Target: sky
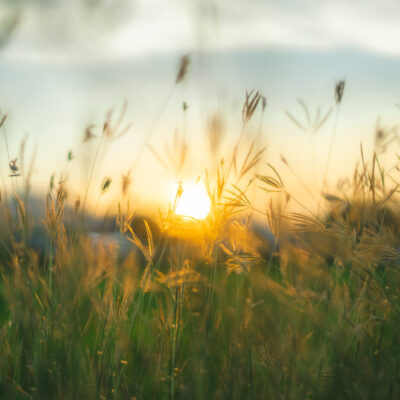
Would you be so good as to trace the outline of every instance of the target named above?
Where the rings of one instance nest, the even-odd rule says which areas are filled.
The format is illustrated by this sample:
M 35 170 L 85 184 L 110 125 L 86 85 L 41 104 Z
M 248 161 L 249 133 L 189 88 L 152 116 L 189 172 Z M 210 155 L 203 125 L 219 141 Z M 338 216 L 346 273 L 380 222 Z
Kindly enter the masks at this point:
M 98 131 L 107 112 L 114 106 L 117 114 L 126 99 L 128 106 L 126 120 L 132 121 L 132 129 L 122 138 L 101 148 L 92 189 L 96 190 L 104 176 L 111 176 L 118 183 L 120 175 L 135 167 L 132 173 L 134 185 L 139 188 L 132 196 L 139 208 L 164 203 L 179 178 L 160 165 L 145 145 L 146 140 L 161 151 L 171 141 L 176 130 L 186 131 L 192 153 L 185 174 L 187 178 L 201 175 L 207 165 L 205 133 L 210 116 L 218 114 L 225 120 L 227 145 L 239 137 L 241 126 L 241 110 L 246 90 L 258 89 L 266 96 L 268 105 L 261 127 L 262 144 L 267 146 L 266 158 L 281 170 L 280 157 L 282 153 L 308 185 L 318 190 L 327 156 L 335 119 L 334 87 L 337 80 L 346 79 L 345 93 L 340 111 L 329 176 L 332 190 L 337 179 L 349 173 L 359 156 L 360 141 L 371 154 L 378 118 L 384 127 L 397 125 L 400 115 L 399 102 L 400 40 L 400 2 L 385 0 L 376 1 L 256 0 L 138 0 L 100 1 L 96 8 L 82 7 L 83 1 L 54 0 L 38 2 L 23 1 L 4 3 L 0 7 L 0 18 L 3 22 L 16 17 L 19 21 L 9 39 L 0 50 L 0 108 L 9 115 L 6 129 L 11 159 L 18 156 L 20 142 L 27 136 L 28 153 L 37 150 L 32 187 L 43 189 L 51 174 L 66 175 L 76 192 L 86 185 L 98 142 L 83 144 L 82 139 L 86 125 L 93 123 Z M 300 97 L 314 114 L 319 106 L 323 112 L 333 107 L 332 116 L 316 135 L 300 130 L 286 117 L 285 110 L 304 122 L 305 116 L 298 102 Z M 191 55 L 191 66 L 185 83 L 173 88 L 180 57 L 187 53 Z M 261 117 L 257 114 L 245 137 L 244 146 L 257 136 Z M 0 159 L 2 174 L 6 175 L 8 161 L 3 136 L 0 140 Z M 286 170 L 288 185 L 298 190 L 294 177 Z M 67 162 L 66 155 L 70 149 L 75 156 L 73 162 Z M 187 116 L 182 115 L 182 101 L 189 105 Z M 98 195 L 92 194 L 93 204 L 99 203 Z M 390 165 L 392 156 L 382 155 Z M 394 144 L 392 154 L 398 150 Z

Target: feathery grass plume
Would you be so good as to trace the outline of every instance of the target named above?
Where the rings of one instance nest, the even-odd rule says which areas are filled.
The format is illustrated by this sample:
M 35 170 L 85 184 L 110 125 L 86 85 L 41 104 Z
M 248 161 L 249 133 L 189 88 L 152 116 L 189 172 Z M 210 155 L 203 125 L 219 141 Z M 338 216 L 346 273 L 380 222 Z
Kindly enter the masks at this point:
M 18 164 L 17 166 L 17 158 L 16 158 L 9 161 L 9 166 L 11 173 L 9 176 L 12 177 L 16 177 L 20 176 Z
M 134 212 L 130 210 L 130 204 L 129 199 L 126 203 L 126 207 L 124 211 L 122 206 L 120 202 L 118 202 L 118 212 L 116 217 L 116 221 L 117 227 L 118 227 L 121 234 L 125 234 L 128 230 L 128 226 L 132 226 L 131 225 L 135 216 Z
M 47 191 L 52 192 L 53 188 L 54 190 L 55 184 L 55 174 L 53 173 L 50 178 L 49 185 L 49 190 Z
M 267 100 L 265 96 L 261 96 L 262 102 L 262 111 L 264 112 L 267 106 Z
M 183 188 L 182 181 L 179 181 L 178 184 L 178 186 L 174 201 L 173 209 L 174 211 L 175 212 L 177 205 L 182 195 L 184 190 Z
M 262 96 L 258 91 L 254 93 L 254 89 L 249 92 L 246 91 L 245 101 L 242 110 L 242 117 L 243 125 L 245 125 L 249 122 L 253 115 L 259 103 L 262 98 Z
M 75 216 L 77 215 L 80 208 L 81 202 L 81 200 L 79 194 L 76 198 L 75 203 L 74 201 L 73 211 Z
M 228 179 L 230 175 L 232 167 L 233 167 L 235 175 L 237 171 L 237 162 L 238 152 L 243 136 L 244 136 L 247 124 L 252 117 L 259 103 L 262 98 L 262 96 L 258 91 L 254 93 L 254 90 L 249 91 L 251 92 L 246 91 L 245 99 L 242 110 L 242 127 L 239 138 L 234 148 L 230 164 L 229 163 L 228 169 L 226 174 Z
M 275 192 L 279 192 L 286 191 L 282 180 L 280 176 L 277 172 L 273 167 L 269 165 L 273 170 L 275 174 L 276 178 L 271 176 L 266 176 L 259 174 L 256 175 L 256 178 L 260 180 L 267 185 L 267 188 L 263 188 L 265 191 L 274 193 Z
M 247 189 L 251 184 L 252 180 L 250 180 L 247 186 L 244 190 L 240 189 L 236 184 L 232 184 L 232 189 L 225 189 L 226 196 L 225 194 L 223 206 L 226 207 L 233 207 L 234 211 L 232 209 L 232 214 L 240 212 L 248 209 L 251 207 L 251 203 L 245 193 Z
M 303 111 L 305 118 L 305 122 L 299 122 L 301 121 L 292 114 L 292 113 L 287 110 L 284 111 L 286 115 L 291 121 L 294 124 L 303 131 L 315 134 L 323 127 L 328 120 L 332 112 L 332 108 L 330 108 L 323 114 L 321 113 L 321 109 L 318 105 L 313 119 L 308 107 L 304 101 L 298 98 L 297 101 L 301 107 Z
M 101 185 L 101 194 L 103 194 L 107 192 L 111 185 L 112 181 L 110 177 L 105 177 L 102 182 Z
M 337 104 L 339 104 L 341 103 L 345 87 L 345 80 L 341 80 L 337 82 L 335 86 L 335 100 Z
M 337 190 L 343 194 L 351 188 L 351 183 L 349 178 L 347 177 L 341 177 L 343 178 L 339 178 L 337 184 Z
M 127 240 L 131 241 L 140 250 L 145 257 L 148 263 L 152 262 L 154 255 L 154 244 L 153 238 L 149 224 L 146 220 L 143 220 L 144 227 L 146 232 L 147 246 L 142 242 L 136 234 L 132 227 L 129 223 L 126 223 L 124 227 L 125 231 L 129 233 L 130 235 Z
M 64 181 L 59 181 L 56 194 L 56 200 L 54 201 L 50 192 L 48 194 L 46 201 L 46 215 L 45 219 L 43 223 L 51 239 L 55 240 L 54 239 L 59 231 L 63 223 L 64 208 L 65 200 L 67 197 L 67 193 L 64 187 Z
M 131 176 L 130 178 L 131 171 L 129 170 L 126 174 L 122 174 L 121 185 L 121 190 L 122 194 L 124 197 L 126 196 L 128 191 L 131 184 Z
M 109 110 L 106 115 L 106 118 L 103 124 L 103 132 L 107 139 L 111 141 L 115 141 L 124 135 L 131 129 L 132 123 L 123 124 L 126 115 L 128 104 L 126 100 L 125 100 L 122 107 L 121 111 L 117 119 L 113 122 L 114 109 Z
M 381 125 L 381 121 L 379 117 L 378 117 L 375 130 L 374 145 L 374 149 L 377 154 L 385 153 L 390 145 L 395 142 L 400 145 L 400 140 L 398 134 L 398 125 L 394 125 L 390 127 L 385 127 Z
M 233 272 L 238 274 L 245 273 L 249 273 L 254 266 L 260 262 L 261 258 L 256 248 L 255 237 L 251 233 L 249 227 L 250 220 L 248 218 L 244 221 L 234 221 L 229 227 L 230 231 L 228 235 L 229 241 L 225 243 L 223 242 L 219 244 L 220 247 L 227 256 L 225 263 L 228 275 Z
M 336 202 L 343 203 L 343 199 L 337 196 L 327 193 L 323 193 L 323 197 L 328 201 L 331 202 Z
M 14 200 L 15 200 L 16 206 L 16 212 L 17 222 L 16 226 L 17 230 L 20 240 L 26 244 L 27 240 L 29 236 L 30 226 L 29 215 L 27 214 L 25 205 L 22 199 L 18 196 L 16 196 Z
M 260 149 L 259 151 L 254 150 L 255 142 L 254 140 L 251 144 L 247 153 L 240 169 L 239 168 L 238 180 L 239 180 L 245 176 L 249 171 L 253 170 L 255 166 L 259 164 L 263 156 L 266 149 L 265 147 Z
M 73 150 L 69 150 L 67 154 L 67 161 L 72 161 L 75 157 L 72 151 Z
M 150 290 L 153 279 L 154 272 L 153 267 L 154 251 L 155 253 L 154 243 L 152 233 L 149 225 L 147 221 L 143 219 L 143 223 L 145 227 L 147 242 L 147 246 L 143 243 L 136 234 L 132 227 L 130 223 L 125 223 L 124 230 L 131 235 L 126 238 L 135 245 L 140 251 L 144 256 L 146 260 L 146 266 L 140 281 L 140 286 L 144 293 Z
M 187 74 L 189 65 L 190 65 L 190 56 L 188 55 L 184 55 L 181 57 L 179 69 L 176 77 L 175 82 L 177 84 L 181 83 L 185 78 Z
M 86 128 L 84 134 L 83 143 L 85 143 L 97 137 L 93 132 L 93 130 L 97 127 L 93 124 L 89 124 Z
M 185 259 L 181 268 L 171 269 L 166 275 L 161 271 L 157 271 L 157 277 L 155 278 L 158 283 L 164 286 L 168 287 L 168 289 L 174 289 L 178 288 L 182 289 L 183 286 L 194 287 L 198 286 L 200 284 L 205 282 L 205 278 L 197 271 L 193 269 L 192 264 L 189 259 Z

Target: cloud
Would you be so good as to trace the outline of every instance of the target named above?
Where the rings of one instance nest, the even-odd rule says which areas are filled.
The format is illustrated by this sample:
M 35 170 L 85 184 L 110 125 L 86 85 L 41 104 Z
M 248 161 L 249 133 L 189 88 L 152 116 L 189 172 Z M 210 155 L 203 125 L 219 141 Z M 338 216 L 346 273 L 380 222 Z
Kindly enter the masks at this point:
M 362 0 L 329 0 L 325 1 L 315 0 L 272 0 L 267 2 L 260 0 L 223 0 L 219 3 L 219 30 L 221 34 L 220 40 L 224 48 L 272 46 L 283 46 L 328 49 L 335 47 L 363 49 L 372 52 L 395 56 L 400 56 L 400 23 L 400 2 L 392 0 L 383 0 L 366 2 Z M 207 13 L 202 16 L 207 19 Z
M 93 62 L 103 62 L 157 53 L 180 53 L 195 50 L 231 50 L 247 48 L 303 48 L 317 50 L 349 48 L 396 57 L 400 57 L 400 23 L 400 2 L 393 0 L 371 1 L 367 3 L 363 0 L 301 0 L 218 0 L 193 0 L 184 2 L 177 0 L 137 0 L 132 15 L 108 31 L 103 32 L 93 31 L 90 26 L 78 22 L 72 6 L 67 9 L 49 9 L 47 18 L 38 19 L 38 15 L 34 13 L 29 14 L 17 37 L 3 56 L 9 59 L 39 63 L 59 63 L 63 64 Z M 53 21 L 60 21 L 68 15 L 70 23 L 49 23 Z

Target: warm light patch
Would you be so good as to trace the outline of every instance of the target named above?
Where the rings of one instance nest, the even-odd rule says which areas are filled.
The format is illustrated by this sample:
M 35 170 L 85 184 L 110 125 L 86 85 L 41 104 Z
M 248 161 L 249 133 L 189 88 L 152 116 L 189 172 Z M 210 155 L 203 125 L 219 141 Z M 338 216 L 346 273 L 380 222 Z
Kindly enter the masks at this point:
M 206 218 L 210 211 L 211 203 L 206 189 L 203 182 L 199 181 L 201 182 L 193 183 L 190 182 L 182 184 L 181 189 L 183 190 L 179 198 L 177 199 L 176 204 L 175 213 L 180 216 L 197 219 L 202 219 Z

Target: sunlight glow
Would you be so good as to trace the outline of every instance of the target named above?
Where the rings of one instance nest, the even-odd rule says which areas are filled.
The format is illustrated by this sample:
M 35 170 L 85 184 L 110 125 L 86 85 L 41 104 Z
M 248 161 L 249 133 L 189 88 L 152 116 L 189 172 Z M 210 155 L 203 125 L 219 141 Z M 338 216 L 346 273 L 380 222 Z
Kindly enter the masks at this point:
M 177 200 L 176 204 L 175 213 L 180 216 L 197 219 L 202 219 L 206 218 L 210 211 L 211 202 L 204 184 L 203 182 L 189 182 L 183 184 L 182 187 L 183 191 L 181 195 Z

